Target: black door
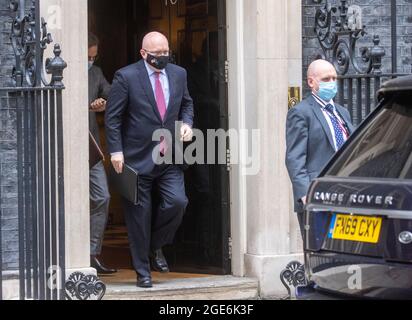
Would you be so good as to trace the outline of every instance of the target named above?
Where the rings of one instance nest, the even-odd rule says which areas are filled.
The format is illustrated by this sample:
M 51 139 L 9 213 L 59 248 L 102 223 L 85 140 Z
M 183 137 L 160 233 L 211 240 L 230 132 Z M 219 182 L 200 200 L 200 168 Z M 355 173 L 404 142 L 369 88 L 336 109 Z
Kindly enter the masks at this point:
M 228 129 L 227 86 L 225 77 L 226 47 L 226 6 L 223 0 L 180 0 L 176 1 L 154 0 L 119 0 L 122 4 L 126 3 L 125 16 L 113 18 L 113 14 L 116 10 L 111 11 L 111 19 L 120 23 L 127 20 L 127 26 L 122 26 L 119 38 L 127 37 L 127 48 L 121 50 L 120 56 L 126 54 L 128 58 L 125 64 L 132 63 L 141 58 L 139 53 L 143 36 L 150 31 L 160 31 L 169 38 L 174 62 L 187 69 L 189 90 L 195 105 L 195 128 L 202 130 L 206 134 L 207 129 Z M 229 239 L 230 235 L 229 214 L 229 178 L 226 165 L 192 165 L 186 172 L 186 190 L 190 203 L 182 225 L 176 237 L 175 244 L 165 250 L 172 271 L 224 274 L 230 274 Z M 99 7 L 108 0 L 89 0 Z M 116 28 L 109 20 L 100 18 L 101 23 Z M 111 77 L 110 61 L 106 62 Z M 105 61 L 101 61 L 103 69 Z
M 225 2 L 220 0 L 198 1 L 181 1 L 187 6 L 180 9 L 179 6 L 170 7 L 171 19 L 184 20 L 184 30 L 182 22 L 170 24 L 178 26 L 171 33 L 172 40 L 176 37 L 177 41 L 173 44 L 173 48 L 176 52 L 177 63 L 187 69 L 189 90 L 194 100 L 195 110 L 195 127 L 203 132 L 205 137 L 208 129 L 228 129 L 227 94 L 227 85 L 225 79 L 225 67 L 226 55 Z M 177 247 L 172 251 L 177 265 L 182 264 L 187 266 L 193 263 L 205 268 L 211 268 L 211 272 L 226 274 L 230 272 L 229 248 L 229 188 L 227 167 L 223 165 L 204 164 L 191 166 L 186 173 L 186 187 L 190 204 L 182 227 L 177 238 Z M 208 145 L 214 141 L 207 141 Z

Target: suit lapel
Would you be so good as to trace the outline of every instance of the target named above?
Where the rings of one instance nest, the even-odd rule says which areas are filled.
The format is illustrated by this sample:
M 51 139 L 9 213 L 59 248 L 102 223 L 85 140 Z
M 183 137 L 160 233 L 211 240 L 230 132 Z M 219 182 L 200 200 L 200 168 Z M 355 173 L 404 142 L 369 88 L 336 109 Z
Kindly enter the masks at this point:
M 160 114 L 157 105 L 153 91 L 153 90 L 150 79 L 143 60 L 141 60 L 138 64 L 139 73 L 140 73 L 139 79 L 144 91 L 147 96 L 152 107 L 158 119 L 162 122 Z
M 168 114 L 169 114 L 172 107 L 173 107 L 173 103 L 176 91 L 175 90 L 176 78 L 176 74 L 171 70 L 170 65 L 170 64 L 166 67 L 166 71 L 169 83 L 169 95 L 170 93 L 169 99 L 169 103 L 167 109 L 167 110 L 165 117 L 165 121 L 167 118 Z
M 320 122 L 326 135 L 328 138 L 329 142 L 334 150 L 335 150 L 335 145 L 333 139 L 332 132 L 331 134 L 330 128 L 319 105 L 311 95 L 310 98 L 309 103 L 311 106 L 312 110 L 314 113 L 316 117 Z

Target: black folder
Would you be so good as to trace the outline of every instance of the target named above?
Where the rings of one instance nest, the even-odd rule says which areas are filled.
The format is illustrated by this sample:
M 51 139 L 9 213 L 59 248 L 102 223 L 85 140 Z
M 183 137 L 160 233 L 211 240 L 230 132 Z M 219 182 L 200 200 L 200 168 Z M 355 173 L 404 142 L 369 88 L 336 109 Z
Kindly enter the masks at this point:
M 126 164 L 124 164 L 122 173 L 118 174 L 115 170 L 112 165 L 110 165 L 109 174 L 109 178 L 112 188 L 117 192 L 124 198 L 136 205 L 138 204 L 138 172 Z

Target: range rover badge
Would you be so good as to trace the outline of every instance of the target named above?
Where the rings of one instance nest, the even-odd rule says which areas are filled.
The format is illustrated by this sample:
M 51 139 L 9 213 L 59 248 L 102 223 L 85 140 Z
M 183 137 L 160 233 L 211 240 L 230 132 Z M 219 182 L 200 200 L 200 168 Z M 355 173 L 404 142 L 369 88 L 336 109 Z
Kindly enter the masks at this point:
M 399 233 L 399 241 L 403 244 L 411 244 L 412 242 L 412 232 L 406 231 Z

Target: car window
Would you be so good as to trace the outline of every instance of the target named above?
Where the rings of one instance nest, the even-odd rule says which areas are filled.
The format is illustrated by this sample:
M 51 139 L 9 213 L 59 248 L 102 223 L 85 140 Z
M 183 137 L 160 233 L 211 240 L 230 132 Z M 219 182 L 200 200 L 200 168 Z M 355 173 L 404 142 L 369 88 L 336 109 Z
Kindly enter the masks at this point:
M 412 179 L 412 100 L 409 100 L 411 104 L 395 102 L 383 109 L 374 118 L 358 135 L 350 144 L 328 171 L 326 175 L 346 177 L 364 177 L 391 178 Z

